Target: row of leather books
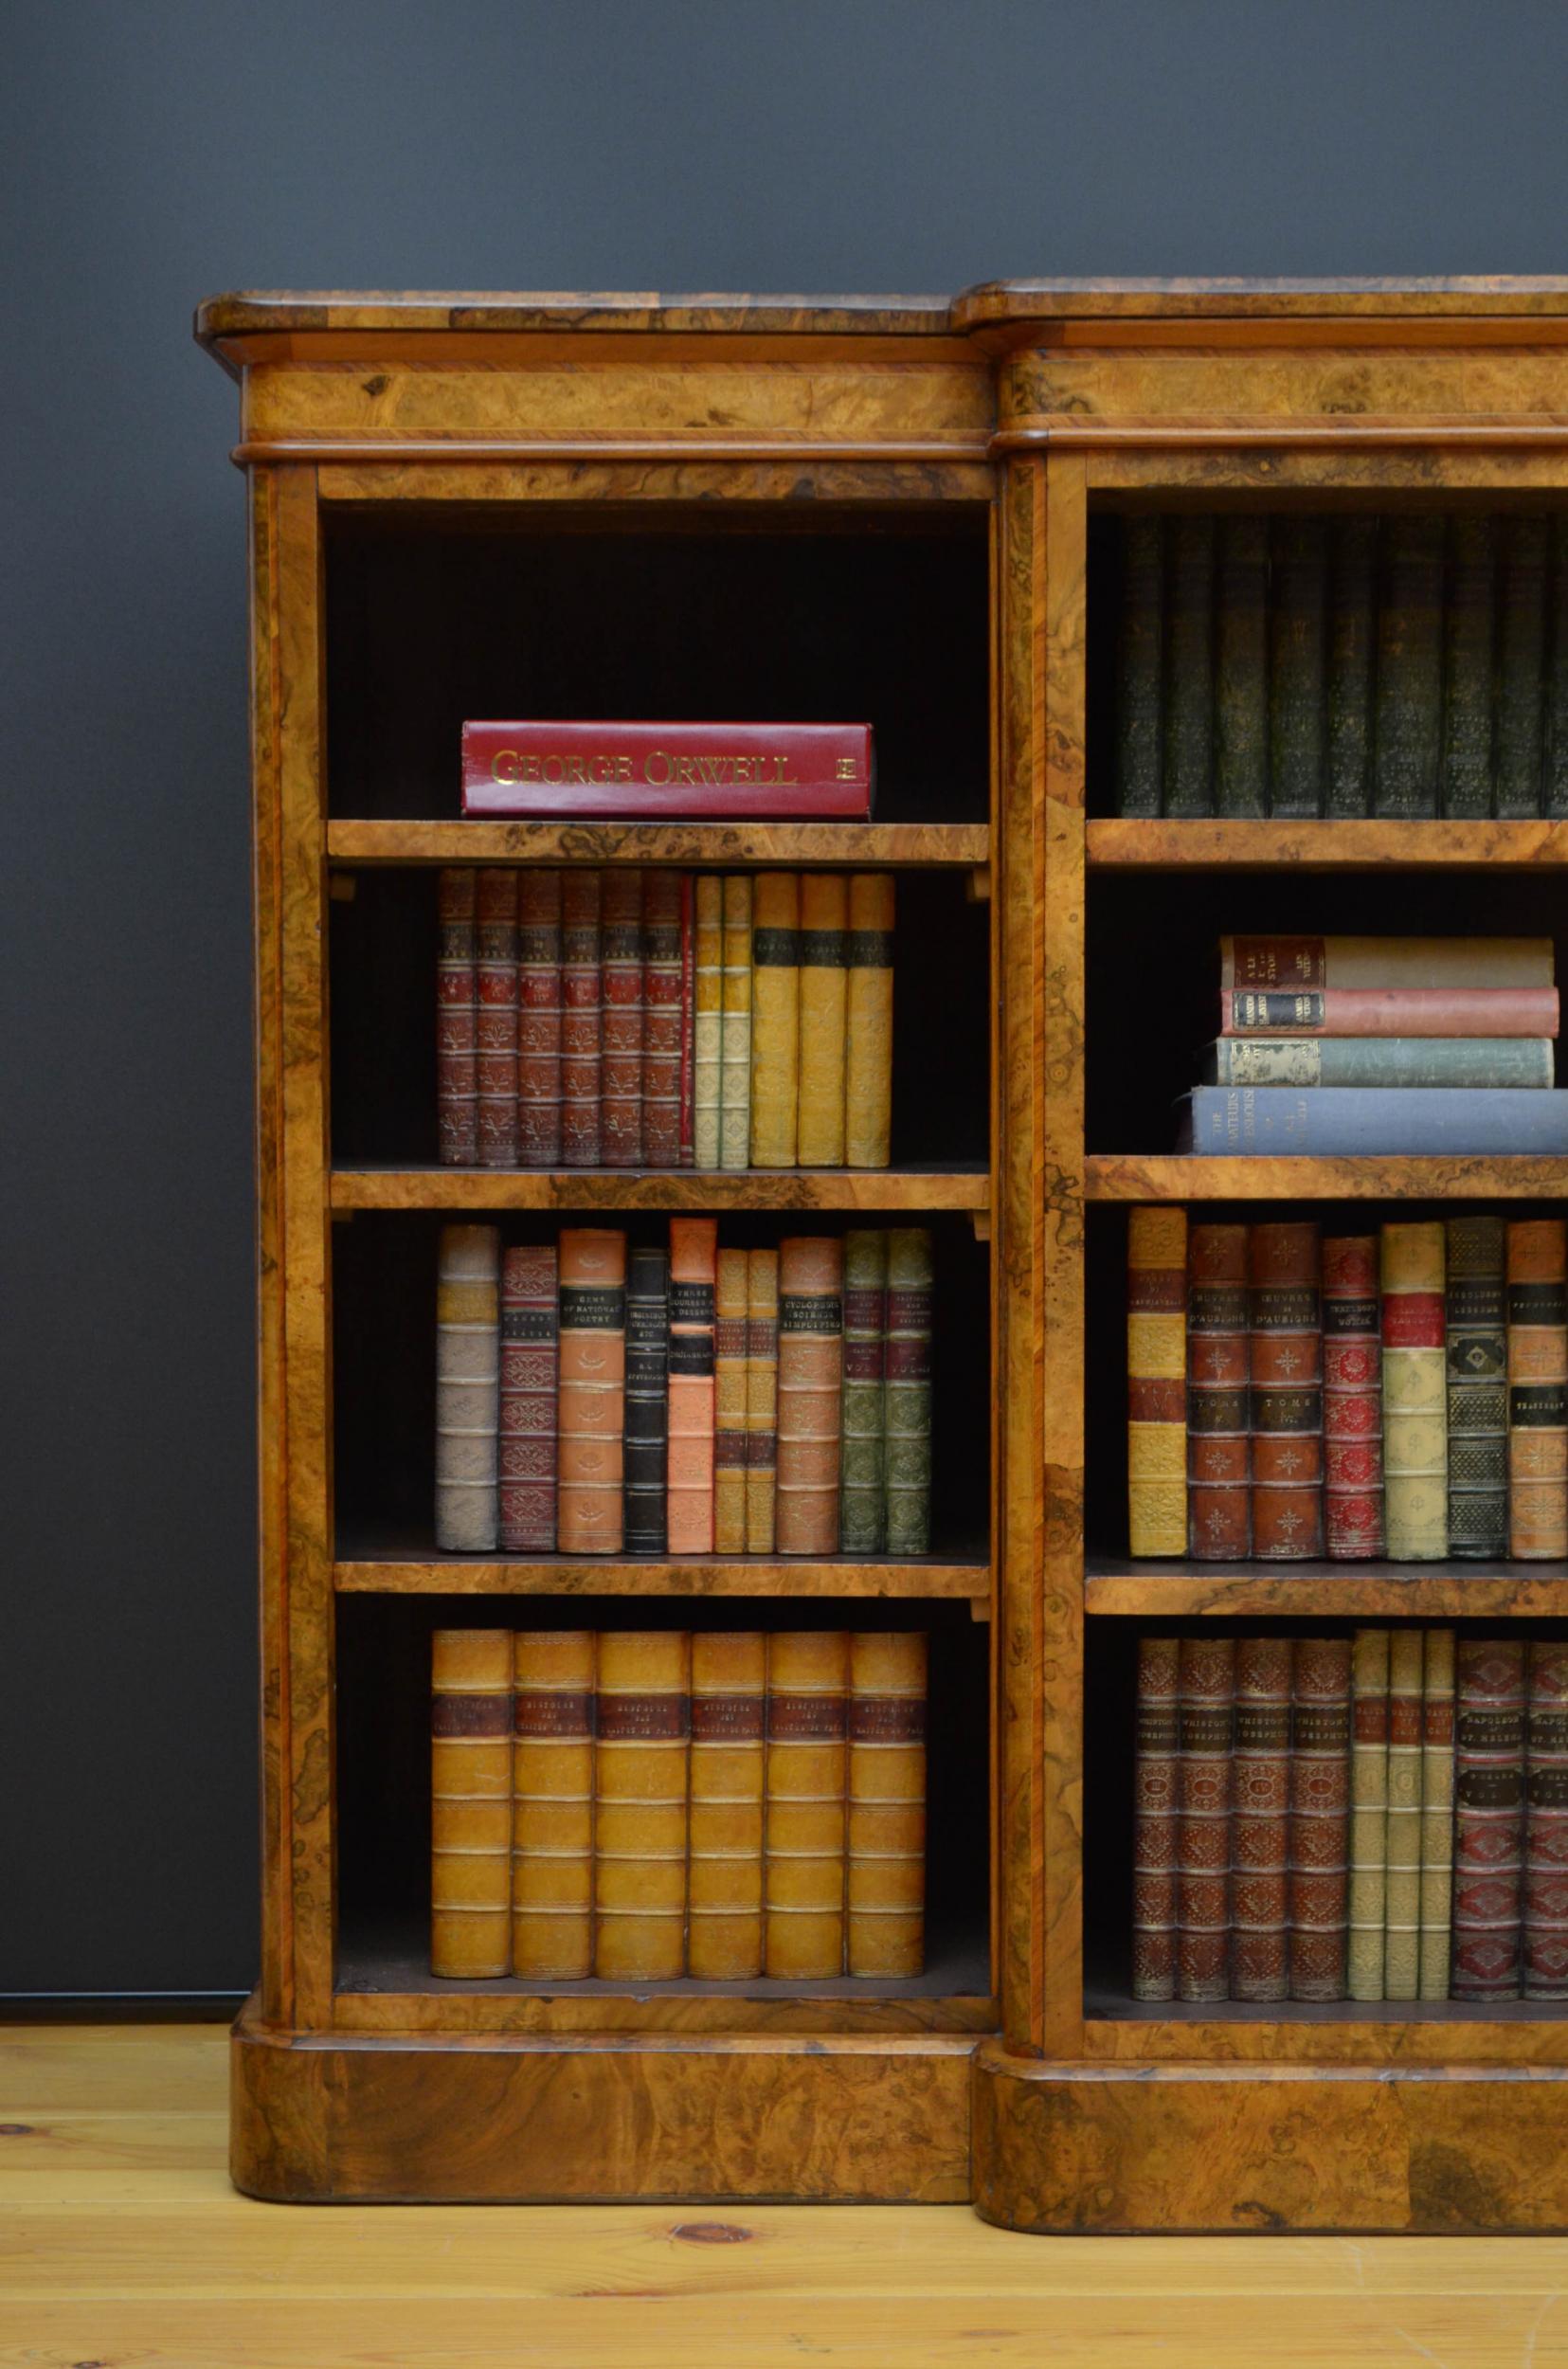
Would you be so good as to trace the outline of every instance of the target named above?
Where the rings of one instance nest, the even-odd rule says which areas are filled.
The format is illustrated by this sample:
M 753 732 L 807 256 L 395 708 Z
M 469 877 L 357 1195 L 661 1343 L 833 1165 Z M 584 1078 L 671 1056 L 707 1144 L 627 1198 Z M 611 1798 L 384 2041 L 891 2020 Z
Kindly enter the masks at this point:
M 441 1229 L 437 1281 L 435 1540 L 441 1549 L 515 1554 L 919 1555 L 930 1549 L 932 1240 L 928 1228 L 907 1227 L 787 1237 L 775 1248 L 721 1247 L 713 1218 L 673 1217 L 665 1243 L 629 1243 L 625 1229 L 562 1227 L 557 1239 L 504 1244 L 497 1224 L 455 1222 Z
M 1139 1640 L 1134 1826 L 1132 1993 L 1141 2001 L 1275 2001 L 1568 1998 L 1568 1640 L 1467 1637 L 1451 1629 L 1409 1627 L 1319 1638 L 1146 1636 Z
M 438 1140 L 442 1164 L 510 1168 L 693 1168 L 883 1167 L 890 1163 L 894 888 L 891 874 L 768 871 L 723 876 L 626 866 L 603 868 L 453 867 L 438 874 L 437 1058 Z
M 1124 525 L 1122 606 L 1117 624 L 1117 810 L 1126 815 L 1266 817 L 1525 817 L 1568 815 L 1568 515 L 1451 513 L 1136 516 Z
M 927 1648 L 924 1633 L 464 1630 L 435 1631 L 432 1641 L 431 1971 L 440 1978 L 612 1980 L 910 1978 L 923 1971 Z
M 1568 1556 L 1568 1224 L 1560 1218 L 1508 1219 L 1479 1209 L 1435 1221 L 1387 1221 L 1377 1230 L 1325 1234 L 1317 1219 L 1191 1223 L 1183 1207 L 1135 1209 L 1128 1223 L 1127 1316 L 1129 1545 L 1133 1556 L 1191 1556 L 1207 1560 L 1557 1560 Z

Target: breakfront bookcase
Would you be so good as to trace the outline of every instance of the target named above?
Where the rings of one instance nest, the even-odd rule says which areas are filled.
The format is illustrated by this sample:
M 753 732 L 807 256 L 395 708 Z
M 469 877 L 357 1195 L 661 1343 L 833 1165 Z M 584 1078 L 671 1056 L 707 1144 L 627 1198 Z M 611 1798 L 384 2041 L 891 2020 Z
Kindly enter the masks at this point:
M 1128 1980 L 1130 1655 L 1141 1624 L 1568 1618 L 1561 1567 L 1148 1565 L 1126 1556 L 1122 1265 L 1126 1204 L 1558 1203 L 1565 1165 L 1530 1159 L 1184 1159 L 1168 1154 L 1178 1061 L 1166 989 L 1202 967 L 1220 928 L 1530 929 L 1567 944 L 1568 823 L 1119 821 L 1109 774 L 1108 535 L 1127 510 L 1555 503 L 1568 497 L 1568 282 L 994 283 L 954 299 L 237 294 L 202 306 L 197 335 L 240 381 L 250 526 L 255 770 L 264 1913 L 261 1983 L 234 2032 L 233 2171 L 243 2188 L 278 2199 L 647 2197 L 956 2200 L 1022 2230 L 1525 2230 L 1568 2227 L 1568 2021 L 1527 2007 L 1140 2008 Z M 933 1634 L 927 1975 L 911 1983 L 438 1983 L 426 1971 L 427 1683 L 433 1625 L 586 1621 L 928 1626 Z M 442 1217 L 699 1209 L 744 1227 L 907 1213 L 937 1237 L 934 1552 L 913 1561 L 518 1561 L 438 1554 L 430 1523 L 434 1240 Z M 526 862 L 893 867 L 898 875 L 893 1166 L 883 1172 L 551 1174 L 442 1169 L 434 1147 L 433 867 Z M 467 714 L 866 719 L 877 734 L 879 807 L 868 826 L 461 822 L 458 729 Z

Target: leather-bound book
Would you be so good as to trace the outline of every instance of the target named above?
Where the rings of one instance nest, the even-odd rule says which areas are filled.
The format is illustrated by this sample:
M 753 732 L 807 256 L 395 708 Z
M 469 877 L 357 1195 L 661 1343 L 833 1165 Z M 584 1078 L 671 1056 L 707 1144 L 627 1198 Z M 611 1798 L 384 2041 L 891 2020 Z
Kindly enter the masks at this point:
M 844 1973 L 845 1950 L 848 1635 L 843 1632 L 780 1631 L 768 1638 L 767 1672 L 765 1876 L 765 1972 L 774 1980 L 830 1979 Z
M 623 1434 L 624 1426 L 626 1236 L 622 1230 L 563 1228 L 559 1239 L 560 1333 L 559 1346 L 558 1538 L 563 1554 L 620 1553 L 623 1545 Z
M 1368 812 L 1371 762 L 1374 588 L 1379 523 L 1375 516 L 1355 514 L 1332 520 L 1327 644 L 1325 814 L 1332 818 L 1363 816 Z
M 512 1970 L 515 1976 L 545 1980 L 583 1980 L 593 1971 L 592 1904 L 594 1757 L 593 1737 L 596 1642 L 593 1631 L 524 1630 L 514 1637 Z
M 762 1168 L 792 1167 L 797 1164 L 797 1122 L 799 1087 L 801 879 L 796 873 L 769 870 L 756 875 L 753 898 L 752 988 L 751 1166 Z
M 562 1060 L 563 1028 L 562 945 L 563 890 L 560 871 L 526 867 L 519 881 L 517 1067 L 519 1161 L 524 1167 L 552 1169 L 562 1165 Z
M 1127 1448 L 1129 1550 L 1133 1556 L 1183 1556 L 1187 1546 L 1187 1213 L 1181 1207 L 1139 1207 L 1129 1211 L 1127 1237 Z
M 681 976 L 681 1040 L 680 1067 L 679 1166 L 690 1168 L 694 1163 L 694 1041 L 695 977 L 694 879 L 689 872 L 680 877 Z
M 1460 1636 L 1456 1645 L 1455 1810 L 1453 1836 L 1453 1903 L 1451 1996 L 1456 1999 L 1495 2000 L 1517 1998 L 1521 1988 L 1521 1878 L 1523 1843 L 1525 1684 L 1524 1645 L 1520 1637 L 1478 1638 Z
M 518 874 L 509 867 L 487 866 L 479 869 L 477 893 L 477 950 L 476 1076 L 478 1098 L 478 1162 L 484 1167 L 514 1167 L 518 1158 L 517 1078 L 517 931 Z
M 1425 1631 L 1423 1652 L 1422 1812 L 1418 1995 L 1423 1999 L 1447 1999 L 1450 1989 L 1453 1804 L 1454 1717 L 1454 1632 L 1450 1628 L 1430 1628 Z
M 642 926 L 643 882 L 639 868 L 616 865 L 604 871 L 601 979 L 602 1017 L 601 1112 L 602 1161 L 605 1167 L 636 1168 L 643 1164 L 643 1086 L 645 1004 Z
M 1389 1668 L 1390 1632 L 1385 1629 L 1358 1629 L 1352 1641 L 1347 1997 L 1360 2002 L 1383 1998 L 1387 1852 Z
M 1207 1634 L 1180 1639 L 1177 1865 L 1178 1871 L 1177 1997 L 1185 2001 L 1217 2001 L 1229 1996 L 1232 1846 L 1232 1741 L 1235 1702 L 1236 1646 L 1231 1637 Z
M 1235 1690 L 1232 1755 L 1232 1840 L 1230 1997 L 1252 2003 L 1285 1999 L 1289 1989 L 1288 1812 L 1289 1796 L 1292 1646 L 1289 1637 L 1271 1635 L 1239 1638 L 1235 1650 Z
M 1544 724 L 1543 779 L 1541 811 L 1544 816 L 1559 819 L 1568 815 L 1568 512 L 1554 512 L 1550 524 L 1548 618 Z
M 1378 1559 L 1384 1551 L 1380 1324 L 1379 1294 L 1379 1243 L 1376 1234 L 1326 1238 L 1323 1244 L 1325 1486 L 1325 1547 L 1329 1560 Z
M 748 1305 L 748 1254 L 744 1249 L 719 1248 L 716 1259 L 714 1360 L 713 1552 L 737 1557 L 746 1551 Z
M 1146 514 L 1128 518 L 1125 528 L 1123 596 L 1118 624 L 1116 664 L 1116 757 L 1118 813 L 1126 816 L 1160 814 L 1162 802 L 1162 722 L 1164 590 L 1164 522 L 1158 515 Z
M 1495 813 L 1502 818 L 1532 818 L 1541 813 L 1543 737 L 1543 671 L 1546 614 L 1547 520 L 1541 515 L 1510 514 L 1502 520 L 1498 596 L 1497 690 L 1495 719 Z
M 779 1257 L 776 1249 L 753 1250 L 748 1253 L 747 1383 L 747 1552 L 770 1556 L 775 1549 L 779 1275 Z
M 667 1516 L 668 1551 L 673 1554 L 712 1553 L 713 1546 L 714 1374 L 716 1307 L 717 1221 L 704 1218 L 673 1218 L 670 1226 L 670 1297 Z
M 431 1974 L 460 1980 L 503 1976 L 511 1970 L 510 1861 L 512 1836 L 512 1636 L 505 1630 L 454 1629 L 431 1633 Z
M 690 1637 L 676 1631 L 604 1630 L 599 1634 L 594 1747 L 594 1974 L 611 1980 L 676 1980 L 685 1971 L 690 1708 Z
M 749 875 L 726 876 L 722 885 L 722 999 L 720 1039 L 721 1088 L 719 1166 L 742 1171 L 748 1166 L 750 1144 L 750 1076 L 752 881 Z
M 1529 1685 L 1523 1924 L 1523 1992 L 1527 1998 L 1568 1999 L 1568 1641 L 1556 1637 L 1534 1639 L 1527 1650 Z
M 1495 520 L 1486 513 L 1459 512 L 1449 522 L 1449 586 L 1443 622 L 1443 729 L 1440 808 L 1447 818 L 1485 818 L 1493 812 L 1493 723 L 1495 648 Z
M 856 873 L 850 876 L 844 1162 L 850 1168 L 885 1168 L 890 1164 L 892 1039 L 894 878 L 890 873 Z
M 668 1551 L 667 1509 L 669 1310 L 669 1264 L 665 1251 L 640 1246 L 630 1251 L 627 1267 L 624 1450 L 625 1550 L 631 1556 L 661 1557 Z
M 1507 1400 L 1505 1309 L 1505 1239 L 1503 1220 L 1491 1213 L 1466 1214 L 1446 1221 L 1448 1527 L 1450 1555 L 1459 1559 L 1502 1558 L 1507 1552 Z
M 680 1163 L 681 1005 L 682 966 L 680 905 L 681 876 L 669 870 L 649 869 L 643 873 L 642 920 L 644 1003 L 642 1077 L 642 1159 L 649 1169 L 675 1169 Z
M 1249 1297 L 1253 1499 L 1253 1554 L 1260 1559 L 1302 1561 L 1324 1553 L 1321 1242 L 1316 1221 L 1254 1223 L 1249 1234 Z
M 886 1542 L 889 1554 L 897 1557 L 930 1552 L 932 1451 L 932 1299 L 934 1281 L 933 1244 L 928 1228 L 894 1227 L 888 1232 L 888 1285 L 885 1359 L 885 1463 L 887 1489 Z
M 593 868 L 568 869 L 563 877 L 562 972 L 561 1163 L 567 1168 L 598 1167 L 602 1161 L 602 874 Z
M 453 1551 L 494 1551 L 498 1540 L 497 1454 L 499 1363 L 499 1230 L 494 1225 L 462 1223 L 442 1226 L 438 1248 L 436 1378 L 435 1538 L 439 1549 Z
M 1554 967 L 1553 941 L 1542 937 L 1435 937 L 1289 933 L 1245 934 L 1222 935 L 1219 944 L 1221 991 L 1277 990 L 1289 994 L 1392 991 L 1432 994 L 1447 990 L 1524 991 L 1552 989 Z
M 846 1971 L 853 1977 L 907 1980 L 920 1976 L 924 1966 L 927 1673 L 928 1637 L 922 1631 L 852 1633 L 849 1651 Z
M 1441 632 L 1444 519 L 1435 514 L 1394 514 L 1385 522 L 1376 673 L 1374 813 L 1396 819 L 1436 815 L 1442 713 Z
M 1444 1228 L 1441 1221 L 1388 1222 L 1381 1227 L 1382 1354 L 1386 1554 L 1395 1561 L 1443 1560 L 1448 1552 L 1447 1377 Z
M 762 1973 L 766 1660 L 766 1638 L 760 1633 L 697 1633 L 692 1637 L 689 1877 L 687 1972 L 697 1980 L 751 1980 Z
M 1179 1644 L 1175 1637 L 1142 1636 L 1138 1642 L 1134 1778 L 1133 1883 L 1131 1928 L 1131 1993 L 1134 1999 L 1147 2002 L 1172 2001 L 1177 1996 L 1177 1939 Z
M 789 1237 L 780 1245 L 776 1548 L 781 1555 L 833 1556 L 838 1547 L 843 1266 L 841 1239 L 831 1236 Z
M 477 993 L 477 874 L 473 867 L 450 867 L 440 870 L 437 881 L 438 946 L 436 1005 L 438 1148 L 442 1165 L 474 1166 L 478 1157 Z
M 1291 513 L 1279 515 L 1271 523 L 1272 572 L 1269 694 L 1270 714 L 1270 813 L 1276 816 L 1313 817 L 1323 813 L 1325 736 L 1328 523 L 1324 516 Z
M 1297 2001 L 1335 2001 L 1346 1997 L 1352 1668 L 1352 1647 L 1349 1638 L 1305 1637 L 1296 1639 L 1293 1651 L 1289 1850 L 1289 1998 Z
M 1268 813 L 1269 756 L 1269 521 L 1259 515 L 1238 514 L 1221 518 L 1218 524 L 1215 679 L 1215 808 L 1218 816 L 1259 819 Z
M 694 1166 L 700 1169 L 715 1169 L 719 1166 L 722 1088 L 723 881 L 718 875 L 698 875 L 694 882 L 694 1011 L 693 1107 Z
M 1189 1231 L 1187 1323 L 1188 1383 L 1187 1399 L 1189 1554 L 1198 1559 L 1232 1561 L 1248 1557 L 1252 1541 L 1250 1367 L 1247 1281 L 1247 1227 L 1241 1224 L 1193 1224 Z
M 1169 521 L 1163 697 L 1162 808 L 1169 816 L 1199 816 L 1213 813 L 1213 681 L 1212 663 L 1216 520 L 1208 515 L 1179 515 Z
M 1388 1709 L 1388 1787 L 1384 1968 L 1384 1998 L 1407 2001 L 1418 1997 L 1418 1976 L 1422 1847 L 1423 1714 L 1422 1703 L 1423 1640 L 1419 1628 L 1391 1632 Z
M 499 1546 L 503 1553 L 526 1555 L 553 1552 L 557 1541 L 558 1283 L 556 1244 L 511 1246 L 503 1256 L 500 1304 L 498 1477 Z
M 887 1530 L 885 1368 L 886 1351 L 888 1241 L 885 1230 L 850 1228 L 844 1236 L 843 1350 L 840 1545 L 845 1553 L 877 1554 L 885 1550 Z
M 799 1070 L 797 1159 L 802 1166 L 840 1166 L 844 1159 L 845 1091 L 848 967 L 848 877 L 838 873 L 805 873 L 801 881 Z
M 1568 1226 L 1559 1219 L 1509 1221 L 1506 1240 L 1507 1316 L 1509 1555 L 1517 1559 L 1559 1560 L 1568 1554 Z

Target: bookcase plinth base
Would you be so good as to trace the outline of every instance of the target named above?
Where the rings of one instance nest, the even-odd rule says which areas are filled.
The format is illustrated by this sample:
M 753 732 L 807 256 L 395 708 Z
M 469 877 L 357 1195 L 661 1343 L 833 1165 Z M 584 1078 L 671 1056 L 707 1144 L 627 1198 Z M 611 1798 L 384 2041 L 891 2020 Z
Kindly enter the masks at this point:
M 780 2200 L 956 2202 L 970 2197 L 968 2034 L 484 2034 L 458 2038 L 291 2033 L 263 2026 L 254 1998 L 237 2020 L 231 2041 L 231 2177 L 242 2191 L 272 2201 Z
M 1560 2232 L 1568 2228 L 1568 2070 L 1532 2067 L 1360 2069 L 1247 2064 L 1111 2066 L 1055 2063 L 1008 2054 L 998 2042 L 982 2042 L 973 2062 L 975 2205 L 982 2218 L 1016 2230 L 1053 2233 L 1343 2232 L 1429 2233 Z

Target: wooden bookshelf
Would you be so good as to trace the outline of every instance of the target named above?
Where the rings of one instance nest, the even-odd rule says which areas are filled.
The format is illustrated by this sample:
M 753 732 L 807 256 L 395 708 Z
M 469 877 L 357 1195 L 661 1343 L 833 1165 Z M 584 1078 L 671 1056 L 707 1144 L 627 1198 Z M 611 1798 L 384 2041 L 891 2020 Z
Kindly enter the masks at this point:
M 1568 1164 L 1549 1158 L 1474 1156 L 1424 1157 L 1410 1155 L 1290 1157 L 1090 1154 L 1083 1162 L 1086 1200 L 1123 1203 L 1372 1200 L 1380 1202 L 1414 1201 L 1549 1199 L 1561 1195 Z
M 1090 1614 L 1156 1620 L 1195 1616 L 1318 1618 L 1362 1620 L 1400 1617 L 1436 1620 L 1568 1617 L 1568 1566 L 1458 1562 L 1427 1568 L 1417 1564 L 1316 1562 L 1225 1564 L 1089 1555 L 1085 1559 L 1085 1607 Z
M 1086 823 L 1087 857 L 1091 867 L 1157 871 L 1181 868 L 1329 871 L 1394 868 L 1401 873 L 1440 872 L 1502 864 L 1559 868 L 1568 863 L 1568 823 L 1548 821 L 1443 821 L 1424 829 L 1415 842 L 1409 825 L 1390 820 L 1264 821 L 1105 818 Z
M 327 823 L 327 856 L 339 864 L 540 863 L 598 865 L 617 861 L 676 865 L 900 868 L 929 865 L 980 870 L 990 860 L 990 832 L 985 824 L 811 823 L 541 823 L 506 821 L 396 822 L 344 820 Z
M 666 1561 L 579 1560 L 558 1555 L 525 1561 L 439 1553 L 426 1545 L 422 1552 L 340 1552 L 333 1569 L 333 1585 L 338 1593 L 592 1597 L 868 1599 L 949 1600 L 969 1604 L 979 1619 L 990 1615 L 990 1567 L 983 1555 L 965 1559 L 937 1554 L 907 1561 L 854 1557 L 819 1561 L 798 1558 L 692 1556 Z
M 509 1171 L 423 1167 L 333 1169 L 328 1182 L 333 1210 L 627 1210 L 921 1212 L 956 1209 L 983 1223 L 990 1214 L 989 1166 L 978 1162 L 963 1167 L 863 1170 L 818 1169 L 724 1171 Z

